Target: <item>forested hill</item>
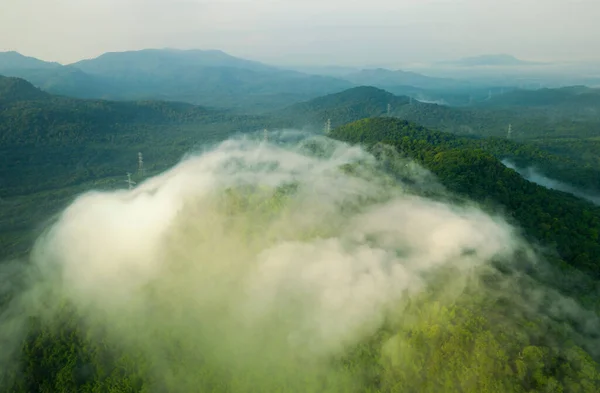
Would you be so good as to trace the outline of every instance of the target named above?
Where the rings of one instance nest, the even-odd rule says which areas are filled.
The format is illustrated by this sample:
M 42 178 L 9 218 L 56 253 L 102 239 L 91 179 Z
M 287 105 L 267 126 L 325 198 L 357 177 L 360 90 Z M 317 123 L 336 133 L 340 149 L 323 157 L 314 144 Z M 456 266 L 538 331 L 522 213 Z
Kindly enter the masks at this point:
M 115 102 L 100 100 L 83 100 L 49 95 L 40 91 L 22 79 L 4 78 L 0 80 L 0 100 L 3 104 L 0 110 L 0 143 L 4 146 L 15 144 L 20 145 L 34 143 L 48 144 L 53 143 L 73 143 L 104 139 L 111 131 L 123 125 L 156 123 L 160 124 L 193 122 L 211 114 L 218 114 L 201 107 L 180 103 L 152 102 Z
M 135 168 L 135 158 L 139 150 L 148 155 L 148 170 L 162 170 L 174 164 L 182 155 L 196 144 L 221 140 L 234 133 L 261 129 L 268 126 L 282 125 L 260 116 L 245 116 L 184 103 L 152 101 L 124 102 L 76 99 L 46 94 L 22 79 L 1 77 L 0 85 L 0 197 L 23 194 L 48 189 L 55 189 L 109 176 L 122 175 Z
M 460 290 L 460 294 L 447 296 L 450 285 L 432 285 L 425 292 L 391 303 L 398 306 L 376 332 L 330 355 L 319 351 L 315 357 L 296 357 L 299 347 L 292 347 L 293 363 L 288 359 L 289 326 L 276 323 L 282 318 L 278 308 L 275 327 L 281 326 L 285 335 L 255 334 L 236 318 L 231 342 L 221 308 L 214 308 L 212 303 L 236 306 L 235 300 L 221 303 L 220 292 L 208 297 L 211 304 L 198 303 L 197 281 L 186 278 L 182 283 L 191 283 L 194 292 L 181 292 L 187 296 L 170 296 L 180 275 L 190 274 L 185 261 L 166 271 L 168 285 L 147 284 L 133 307 L 100 308 L 105 303 L 84 301 L 83 307 L 57 290 L 60 306 L 27 317 L 21 341 L 14 340 L 18 350 L 7 380 L 0 379 L 0 390 L 17 393 L 42 392 L 178 392 L 200 391 L 223 392 L 322 392 L 533 393 L 597 393 L 600 386 L 597 341 L 598 315 L 573 300 L 541 287 L 529 277 L 517 276 L 513 284 L 507 285 L 501 272 L 489 272 Z M 478 141 L 434 131 L 390 117 L 359 120 L 331 131 L 332 138 L 372 146 L 383 141 L 432 170 L 448 189 L 486 203 L 501 204 L 531 237 L 556 246 L 566 262 L 598 276 L 600 209 L 563 193 L 547 190 L 528 182 L 477 145 Z M 215 248 L 192 224 L 182 229 L 192 237 L 176 246 L 175 261 L 189 241 Z M 235 237 L 224 246 L 246 247 L 256 232 L 243 221 L 243 237 Z M 243 209 L 258 213 L 250 200 L 242 205 L 224 198 L 224 210 L 244 214 Z M 272 349 L 273 336 L 275 346 L 284 346 L 283 356 L 261 358 L 263 348 Z M 303 229 L 300 244 L 309 244 L 313 236 L 322 242 L 321 230 L 312 235 Z M 257 201 L 264 206 L 277 206 L 272 198 Z M 332 366 L 332 378 L 327 374 L 313 374 L 312 369 L 329 371 Z M 208 279 L 220 283 L 220 275 L 212 273 Z M 244 346 L 246 337 L 260 344 Z M 292 313 L 282 308 L 285 322 Z M 323 318 L 332 319 L 331 312 L 323 312 Z M 293 305 L 305 305 L 292 296 Z M 555 313 L 541 308 L 549 304 Z M 197 262 L 197 252 L 188 261 Z M 239 355 L 240 347 L 250 353 Z M 597 311 L 600 301 L 593 299 Z M 578 287 L 580 294 L 589 288 Z M 314 286 L 307 289 L 313 297 Z M 334 335 L 345 333 L 336 328 Z M 57 301 L 51 295 L 48 304 Z
M 571 265 L 588 272 L 600 279 L 600 246 L 599 242 L 600 226 L 600 208 L 568 194 L 544 188 L 524 179 L 513 170 L 506 167 L 491 153 L 495 149 L 498 154 L 503 145 L 473 139 L 461 138 L 450 134 L 432 131 L 409 122 L 390 118 L 375 118 L 362 120 L 337 128 L 330 133 L 332 138 L 371 146 L 378 143 L 389 144 L 431 170 L 449 190 L 486 204 L 500 205 L 524 231 L 529 237 L 549 246 L 555 247 L 562 259 Z
M 329 118 L 333 127 L 364 118 L 382 116 L 387 113 L 388 105 L 392 108 L 408 104 L 411 99 L 403 96 L 397 96 L 385 90 L 370 86 L 360 86 L 337 93 L 316 98 L 309 101 L 296 104 L 274 113 L 273 116 L 292 120 L 295 123 L 301 125 L 311 125 L 322 127 Z
M 302 102 L 270 114 L 275 117 L 293 120 L 294 124 L 322 127 L 329 118 L 333 127 L 368 117 L 390 116 L 412 121 L 430 128 L 462 135 L 472 135 L 506 137 L 509 124 L 512 124 L 512 138 L 523 141 L 539 138 L 547 139 L 556 137 L 587 138 L 597 136 L 600 125 L 598 114 L 598 107 L 577 105 L 577 98 L 573 96 L 574 103 L 557 106 L 512 106 L 498 105 L 463 107 L 454 107 L 419 101 L 405 96 L 397 96 L 385 90 L 369 86 L 361 86 Z
M 558 150 L 554 154 L 536 145 L 507 140 L 505 128 L 513 117 L 508 116 L 505 112 L 496 112 L 489 110 L 472 111 L 427 103 L 422 103 L 403 96 L 398 96 L 378 88 L 367 86 L 362 86 L 297 104 L 272 114 L 276 118 L 299 127 L 309 125 L 317 129 L 324 129 L 328 118 L 334 128 L 351 122 L 366 118 L 388 117 L 388 104 L 391 117 L 407 120 L 428 127 L 464 136 L 453 140 L 470 148 L 484 148 L 501 158 L 509 158 L 521 166 L 534 165 L 542 174 L 590 191 L 600 191 L 600 165 L 587 165 L 588 161 L 582 162 L 581 157 L 574 156 L 569 149 Z M 536 129 L 535 120 L 530 125 L 532 130 Z M 525 131 L 519 128 L 520 135 Z
M 50 95 L 35 87 L 23 79 L 11 77 L 7 77 L 0 75 L 0 104 L 5 105 L 12 102 L 24 100 L 41 100 L 50 98 Z

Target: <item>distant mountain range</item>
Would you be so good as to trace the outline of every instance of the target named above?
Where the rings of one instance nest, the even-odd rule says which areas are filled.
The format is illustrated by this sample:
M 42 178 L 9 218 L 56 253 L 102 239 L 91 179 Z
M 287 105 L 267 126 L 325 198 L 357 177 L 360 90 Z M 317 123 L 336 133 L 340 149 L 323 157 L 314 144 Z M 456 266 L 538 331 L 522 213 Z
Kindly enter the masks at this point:
M 52 93 L 79 98 L 97 98 L 115 100 L 162 100 L 187 102 L 205 106 L 235 108 L 253 111 L 270 110 L 361 85 L 369 85 L 387 89 L 397 94 L 420 95 L 434 100 L 439 99 L 439 94 L 428 91 L 468 86 L 465 82 L 442 78 L 434 78 L 412 72 L 382 69 L 348 70 L 342 75 L 328 76 L 285 69 L 235 57 L 218 50 L 147 49 L 136 51 L 106 53 L 96 58 L 65 65 L 43 61 L 13 52 L 0 53 L 0 74 L 24 78 L 44 90 Z
M 139 100 L 154 99 L 187 102 L 206 106 L 254 109 L 266 107 L 279 107 L 325 94 L 343 90 L 353 86 L 352 82 L 332 77 L 305 74 L 234 57 L 220 51 L 150 49 L 137 51 L 108 53 L 97 58 L 66 65 L 46 62 L 21 55 L 15 52 L 0 53 L 0 75 L 21 77 L 48 92 L 80 98 L 97 98 L 117 100 Z
M 503 94 L 496 94 L 488 100 L 480 103 L 481 106 L 491 106 L 536 107 L 570 107 L 588 110 L 595 110 L 600 113 L 600 88 L 591 88 L 584 86 L 571 86 L 555 89 L 546 88 L 535 90 L 522 90 L 520 89 L 509 91 Z
M 490 54 L 484 55 L 463 58 L 458 60 L 441 62 L 437 64 L 444 65 L 449 65 L 465 67 L 496 66 L 516 66 L 537 65 L 541 65 L 545 63 L 527 61 L 519 59 L 511 55 L 505 54 Z
M 453 87 L 463 87 L 468 85 L 467 82 L 444 78 L 430 77 L 418 73 L 399 70 L 391 70 L 380 68 L 375 69 L 365 69 L 347 75 L 343 78 L 359 85 L 370 85 L 379 87 L 410 86 L 422 89 L 439 89 Z
M 185 102 L 206 107 L 226 108 L 243 113 L 265 113 L 322 96 L 361 86 L 373 86 L 401 96 L 409 96 L 425 102 L 454 106 L 468 106 L 479 103 L 487 104 L 489 91 L 493 91 L 495 97 L 500 90 L 508 91 L 533 84 L 531 76 L 521 80 L 518 74 L 504 75 L 495 71 L 495 67 L 500 67 L 508 73 L 521 68 L 511 66 L 541 64 L 518 59 L 510 55 L 488 55 L 464 58 L 453 62 L 439 63 L 452 66 L 446 69 L 461 70 L 454 79 L 439 73 L 436 77 L 416 72 L 378 68 L 359 69 L 350 67 L 300 67 L 292 70 L 239 58 L 217 50 L 143 49 L 145 50 L 106 53 L 98 57 L 66 65 L 44 61 L 13 52 L 0 52 L 0 75 L 23 78 L 49 93 L 78 98 L 117 100 L 155 100 Z M 593 85 L 597 79 L 588 77 L 586 84 Z M 476 70 L 489 73 L 475 78 Z M 428 70 L 435 75 L 435 67 Z
M 48 62 L 44 61 L 31 57 L 23 55 L 15 51 L 9 51 L 7 52 L 0 52 L 0 69 L 4 70 L 35 69 L 54 69 L 62 67 L 62 65 L 58 63 L 54 62 Z

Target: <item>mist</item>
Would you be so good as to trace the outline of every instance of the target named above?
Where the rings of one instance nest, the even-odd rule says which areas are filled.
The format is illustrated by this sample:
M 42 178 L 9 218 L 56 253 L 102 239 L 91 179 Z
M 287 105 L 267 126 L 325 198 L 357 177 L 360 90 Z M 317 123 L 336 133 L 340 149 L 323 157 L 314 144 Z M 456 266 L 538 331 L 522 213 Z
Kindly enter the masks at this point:
M 37 316 L 48 326 L 59 326 L 67 320 L 76 324 L 92 349 L 127 354 L 117 358 L 125 371 L 146 377 L 151 391 L 187 392 L 208 389 L 228 391 L 364 391 L 367 382 L 359 367 L 341 367 L 339 361 L 353 356 L 352 351 L 384 329 L 415 321 L 414 304 L 450 304 L 465 294 L 486 291 L 480 282 L 483 275 L 495 274 L 498 290 L 510 288 L 511 278 L 501 278 L 493 263 L 516 261 L 517 255 L 537 264 L 520 235 L 501 217 L 484 212 L 472 203 L 449 203 L 446 192 L 425 169 L 399 157 L 392 157 L 393 175 L 370 152 L 325 138 L 295 134 L 282 133 L 279 140 L 268 143 L 250 138 L 233 138 L 201 153 L 190 154 L 175 167 L 142 183 L 134 190 L 91 191 L 81 195 L 60 214 L 36 243 L 28 263 L 2 265 L 5 281 L 18 274 L 24 284 L 3 289 L 8 306 L 0 318 L 0 340 L 6 344 L 0 369 L 8 370 L 18 357 L 18 344 L 24 339 L 28 317 Z M 408 338 L 399 334 L 383 340 L 372 364 L 399 363 L 397 354 L 385 354 Z M 537 314 L 541 289 L 535 288 L 518 298 Z M 514 308 L 503 322 L 508 324 L 520 309 Z M 572 315 L 580 314 L 577 304 L 567 304 Z
M 597 205 L 600 205 L 600 197 L 581 190 L 573 186 L 555 179 L 553 179 L 542 174 L 535 168 L 531 166 L 526 168 L 519 167 L 511 161 L 505 159 L 501 161 L 505 166 L 514 170 L 527 180 L 547 188 L 564 192 L 569 193 L 580 198 L 587 200 Z

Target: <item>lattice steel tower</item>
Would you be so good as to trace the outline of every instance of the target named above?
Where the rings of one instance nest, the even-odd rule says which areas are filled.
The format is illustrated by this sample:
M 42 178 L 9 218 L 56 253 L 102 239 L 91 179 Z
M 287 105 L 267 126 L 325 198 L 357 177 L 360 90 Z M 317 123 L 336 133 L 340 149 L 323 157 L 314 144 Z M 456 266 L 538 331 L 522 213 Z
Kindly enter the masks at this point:
M 142 153 L 140 152 L 138 152 L 138 174 L 143 176 L 144 174 L 143 157 Z

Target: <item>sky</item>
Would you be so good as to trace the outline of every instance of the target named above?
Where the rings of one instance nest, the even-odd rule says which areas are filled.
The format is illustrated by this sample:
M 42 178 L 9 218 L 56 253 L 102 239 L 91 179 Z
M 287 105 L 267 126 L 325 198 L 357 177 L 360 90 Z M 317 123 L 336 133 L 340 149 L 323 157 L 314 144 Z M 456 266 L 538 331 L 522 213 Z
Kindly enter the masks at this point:
M 236 56 L 284 65 L 345 65 L 350 66 L 431 62 L 484 54 L 507 53 L 526 60 L 552 61 L 581 60 L 599 60 L 600 53 L 596 50 L 600 36 L 600 0 L 348 0 L 0 0 L 0 51 L 14 50 L 26 55 L 64 64 L 95 57 L 105 52 L 132 50 L 147 48 L 219 49 Z

